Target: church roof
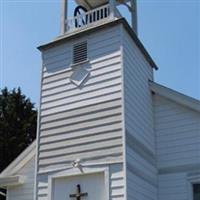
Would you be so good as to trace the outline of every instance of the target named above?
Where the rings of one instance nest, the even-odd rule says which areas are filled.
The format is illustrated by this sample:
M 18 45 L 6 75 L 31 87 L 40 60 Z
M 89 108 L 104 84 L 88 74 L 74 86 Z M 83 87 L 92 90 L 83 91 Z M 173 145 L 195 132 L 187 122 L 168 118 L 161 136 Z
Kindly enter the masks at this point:
M 149 83 L 151 91 L 161 96 L 173 101 L 177 102 L 177 103 L 187 107 L 195 111 L 200 112 L 200 101 L 198 100 L 183 94 L 173 90 L 161 85 L 151 81 Z
M 127 31 L 133 40 L 144 56 L 152 68 L 153 68 L 157 70 L 158 68 L 157 66 L 147 51 L 142 43 L 132 29 L 128 23 L 125 19 L 126 18 L 119 18 L 119 19 L 101 24 L 86 28 L 83 29 L 78 31 L 72 32 L 73 33 L 63 35 L 48 43 L 40 46 L 38 48 L 40 51 L 45 50 L 59 44 L 69 40 L 74 39 L 80 37 L 80 35 L 86 35 L 91 32 L 97 31 L 97 30 L 113 26 L 120 24 L 123 24 L 124 27 Z
M 5 168 L 0 174 L 0 178 L 7 177 L 12 177 L 12 175 L 16 174 L 23 166 L 35 156 L 36 142 L 35 140 L 31 145 L 24 150 L 15 160 L 8 165 L 9 166 Z

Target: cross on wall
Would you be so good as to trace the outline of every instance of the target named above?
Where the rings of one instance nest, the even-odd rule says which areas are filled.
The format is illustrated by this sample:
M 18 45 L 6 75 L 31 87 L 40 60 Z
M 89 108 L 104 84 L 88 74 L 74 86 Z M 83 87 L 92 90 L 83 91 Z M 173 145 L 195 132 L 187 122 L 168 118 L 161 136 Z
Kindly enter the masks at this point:
M 72 198 L 76 198 L 76 200 L 81 200 L 83 196 L 84 197 L 88 196 L 88 193 L 81 193 L 81 187 L 79 183 L 77 186 L 77 193 L 75 194 L 70 194 L 69 197 Z

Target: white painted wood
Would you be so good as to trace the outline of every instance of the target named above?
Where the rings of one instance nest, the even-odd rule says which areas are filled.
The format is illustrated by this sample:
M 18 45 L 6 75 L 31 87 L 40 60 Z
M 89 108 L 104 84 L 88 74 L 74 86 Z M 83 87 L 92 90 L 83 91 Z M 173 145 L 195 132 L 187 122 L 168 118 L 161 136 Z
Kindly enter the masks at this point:
M 76 176 L 64 178 L 54 179 L 54 187 L 52 191 L 53 191 L 53 197 L 48 199 L 51 200 L 58 200 L 56 199 L 64 200 L 67 198 L 69 198 L 69 195 L 73 193 L 74 195 L 76 192 L 76 185 L 79 184 L 81 185 L 82 192 L 87 192 L 88 194 L 87 200 L 93 200 L 94 198 L 97 200 L 102 200 L 106 199 L 105 191 L 104 178 L 103 174 L 102 173 L 98 173 L 96 174 L 84 175 L 80 176 Z
M 24 185 L 8 187 L 8 200 L 33 200 L 34 176 L 34 167 L 36 174 L 36 181 L 35 200 L 49 200 L 66 199 L 71 191 L 75 190 L 76 183 L 81 182 L 84 190 L 97 196 L 95 200 L 192 200 L 191 185 L 194 180 L 199 182 L 200 152 L 200 118 L 198 101 L 152 83 L 153 75 L 152 69 L 145 57 L 122 25 L 117 25 L 113 27 L 108 27 L 76 39 L 66 40 L 42 51 L 43 62 L 41 88 L 41 106 L 40 110 L 36 169 L 34 163 L 33 152 L 27 151 L 30 155 L 25 159 L 18 159 L 2 173 L 9 175 L 8 171 L 12 171 L 14 177 L 22 176 L 26 177 Z M 73 65 L 72 54 L 72 48 L 74 44 L 86 40 L 88 44 L 88 60 L 78 65 Z M 82 86 L 78 87 L 71 82 L 70 78 L 76 68 L 85 67 L 91 73 Z M 73 162 L 79 159 L 83 168 L 96 173 L 86 173 L 80 177 L 80 169 L 78 175 L 73 173 L 79 169 L 73 167 Z M 106 177 L 102 172 L 94 170 L 102 168 L 108 170 Z M 87 200 L 94 199 L 92 195 Z M 156 93 L 152 98 L 152 91 Z
M 127 200 L 133 200 L 131 199 L 142 200 L 150 200 L 148 199 L 157 200 L 157 172 L 156 165 L 151 163 L 153 159 L 155 164 L 155 139 L 153 117 L 153 112 L 151 92 L 150 93 L 148 82 L 153 79 L 153 74 L 152 69 L 149 65 L 132 39 L 126 31 L 123 31 L 123 48 L 124 78 L 123 76 L 124 84 L 125 124 L 126 134 L 126 164 Z M 137 144 L 137 149 L 135 145 L 135 144 Z
M 110 8 L 109 4 L 104 5 L 104 3 L 100 5 L 102 5 L 103 6 L 98 6 L 96 5 L 92 10 L 90 6 L 89 7 L 85 5 L 88 5 L 88 3 L 85 4 L 83 1 L 81 4 L 77 3 L 80 5 L 84 5 L 84 7 L 88 9 L 88 11 L 82 14 L 80 14 L 76 16 L 68 18 L 66 22 L 67 26 L 67 33 L 70 33 L 75 31 L 79 31 L 82 29 L 99 24 L 101 22 L 105 22 L 109 20 L 110 12 Z M 83 19 L 87 19 L 85 18 L 90 19 L 85 23 L 83 23 Z M 99 18 L 97 17 L 100 12 L 102 14 Z M 77 28 L 77 22 L 79 26 Z M 92 2 L 94 2 L 93 0 Z M 105 14 L 106 12 L 106 16 Z
M 190 106 L 190 104 L 181 104 L 185 97 L 178 103 L 176 97 L 175 99 L 171 98 L 171 91 L 169 91 L 169 98 L 164 97 L 162 92 L 162 97 L 158 95 L 154 95 L 154 109 L 155 127 L 157 142 L 157 155 L 158 167 L 160 172 L 159 179 L 159 199 L 165 200 L 169 199 L 184 200 L 192 200 L 192 196 L 191 187 L 192 181 L 189 180 L 189 174 L 194 174 L 194 178 L 198 176 L 200 161 L 200 146 L 199 148 L 200 140 L 200 113 L 195 111 L 194 110 L 194 106 Z M 188 99 L 185 100 L 189 103 Z M 167 92 L 165 89 L 165 94 Z M 181 94 L 176 94 L 179 96 Z
M 188 96 L 180 93 L 168 88 L 153 82 L 150 82 L 149 84 L 152 91 L 159 95 L 168 99 L 176 102 L 177 103 L 187 107 L 197 112 L 199 112 L 200 110 L 200 101 L 191 97 Z
M 38 164 L 37 187 L 37 200 L 47 200 L 48 186 L 48 177 L 55 174 L 59 169 L 72 167 L 72 162 L 78 158 L 82 159 L 83 165 L 93 166 L 94 164 L 98 166 L 104 165 L 109 167 L 110 175 L 109 179 L 111 191 L 109 195 L 111 200 L 124 198 L 124 178 L 122 164 L 123 157 L 122 138 L 122 117 L 121 100 L 122 96 L 121 92 L 122 88 L 121 71 L 122 65 L 121 60 L 120 47 L 121 39 L 120 26 L 111 27 L 97 32 L 92 33 L 77 40 L 72 40 L 56 46 L 44 51 L 42 55 L 43 61 L 43 67 L 41 101 L 41 113 L 40 124 Z M 73 67 L 78 67 L 72 65 L 72 48 L 74 44 L 83 41 L 87 41 L 88 45 L 88 62 L 83 63 L 81 67 L 87 67 L 90 71 L 90 76 L 81 89 L 74 85 L 69 79 L 73 72 Z M 114 178 L 115 174 L 119 174 L 119 178 Z
M 16 175 L 20 175 L 25 177 L 24 182 L 24 184 L 17 186 L 11 186 L 6 189 L 8 189 L 7 200 L 33 200 L 34 194 L 34 181 L 35 163 L 35 157 L 34 157 L 26 163 L 20 170 L 16 172 Z M 15 175 L 14 173 L 13 175 Z
M 168 167 L 174 167 L 182 165 L 200 164 L 200 153 L 199 155 L 200 150 L 199 146 L 200 138 L 200 113 L 196 112 L 189 108 L 187 108 L 177 103 L 160 96 L 156 95 L 154 98 L 155 120 L 156 124 L 157 144 L 158 166 L 159 168 Z
M 172 199 L 181 200 L 188 200 L 188 189 L 186 179 L 186 173 L 175 173 L 177 174 L 173 174 L 159 175 L 159 194 L 158 192 L 159 199 L 166 200 Z
M 70 170 L 75 159 L 81 159 L 83 166 L 94 167 L 106 166 L 109 170 L 109 195 L 111 200 L 162 200 L 166 198 L 175 200 L 184 199 L 187 193 L 185 185 L 179 185 L 179 180 L 174 182 L 174 187 L 170 189 L 170 185 L 173 180 L 171 173 L 185 183 L 187 172 L 182 173 L 186 168 L 190 169 L 196 165 L 200 166 L 198 154 L 200 138 L 198 134 L 200 129 L 199 116 L 195 111 L 185 107 L 190 104 L 186 98 L 180 107 L 177 103 L 181 95 L 176 96 L 175 100 L 172 104 L 174 94 L 170 93 L 171 100 L 158 97 L 152 98 L 152 91 L 159 92 L 164 96 L 168 94 L 166 90 L 151 84 L 149 89 L 149 80 L 153 81 L 153 70 L 146 58 L 122 24 L 92 32 L 77 39 L 65 40 L 43 51 L 43 68 L 41 92 L 41 107 L 39 141 L 38 147 L 39 151 L 37 162 L 38 166 L 37 185 L 37 200 L 47 200 L 48 194 L 52 189 L 48 184 L 48 178 L 63 170 Z M 86 40 L 88 44 L 88 60 L 80 65 L 73 65 L 72 54 L 73 45 Z M 81 87 L 77 87 L 69 80 L 75 70 L 82 67 L 88 70 L 90 75 Z M 175 192 L 184 194 L 173 195 Z M 195 107 L 199 104 L 195 101 Z
M 82 167 L 82 169 L 81 170 L 77 168 L 73 168 L 63 171 L 60 172 L 51 176 L 49 176 L 48 181 L 49 188 L 48 195 L 48 200 L 61 199 L 65 200 L 63 199 L 69 198 L 69 195 L 73 193 L 72 192 L 76 193 L 76 185 L 80 183 L 82 190 L 83 193 L 84 191 L 88 193 L 87 199 L 94 199 L 101 200 L 108 199 L 109 197 L 109 169 L 104 167 L 99 168 L 91 167 L 93 168 Z
M 64 34 L 66 30 L 66 21 L 68 14 L 68 0 L 62 0 L 62 5 L 61 20 L 61 34 Z
M 132 19 L 131 20 L 132 27 L 134 32 L 137 34 L 138 34 L 138 24 L 137 26 L 138 22 L 137 24 L 138 19 L 136 18 L 138 18 L 137 15 L 137 1 L 135 0 L 130 0 L 131 8 L 132 9 L 131 16 Z
M 6 167 L 6 169 L 5 169 L 1 172 L 0 177 L 5 177 L 10 176 L 16 174 L 17 174 L 17 172 L 23 168 L 35 155 L 35 151 L 36 141 L 34 141 L 31 145 L 24 150 L 17 158 Z
M 116 0 L 109 0 L 110 10 L 110 15 L 111 19 L 114 19 L 116 16 Z
M 25 180 L 24 176 L 9 176 L 7 177 L 0 177 L 0 187 L 5 187 L 16 186 L 24 184 L 24 178 Z
M 104 167 L 106 166 L 106 164 L 103 166 L 97 166 L 99 165 L 94 166 L 84 167 L 84 173 L 88 174 L 94 173 L 101 172 L 105 171 L 105 169 L 108 169 L 109 171 L 106 170 L 105 176 L 106 191 L 107 189 L 109 193 L 109 195 L 111 200 L 120 199 L 124 199 L 124 194 L 123 185 L 117 185 L 117 182 L 122 184 L 123 182 L 123 178 L 124 176 L 122 168 L 122 164 L 113 164 L 108 167 Z M 75 168 L 68 168 L 70 169 L 63 170 L 59 172 L 54 172 L 52 175 L 52 173 L 40 175 L 38 178 L 38 199 L 47 200 L 49 200 L 48 195 L 49 192 L 51 191 L 48 185 L 52 185 L 48 182 L 53 179 L 51 178 L 54 177 L 69 177 L 72 175 L 80 175 L 80 170 L 79 170 Z

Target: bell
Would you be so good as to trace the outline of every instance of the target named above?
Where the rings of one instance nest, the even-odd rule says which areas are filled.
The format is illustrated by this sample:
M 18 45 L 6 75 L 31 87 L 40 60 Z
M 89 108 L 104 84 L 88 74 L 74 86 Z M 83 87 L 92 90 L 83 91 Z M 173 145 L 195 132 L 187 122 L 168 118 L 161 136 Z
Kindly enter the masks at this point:
M 82 6 L 86 8 L 88 10 L 90 10 L 101 6 L 109 2 L 107 1 L 109 0 L 76 0 L 76 2 L 77 4 Z
M 75 0 L 77 4 L 84 7 L 88 10 L 90 10 L 104 5 L 108 3 L 110 1 L 108 0 Z M 122 2 L 122 4 L 126 2 L 126 0 L 117 0 L 117 1 L 120 5 Z

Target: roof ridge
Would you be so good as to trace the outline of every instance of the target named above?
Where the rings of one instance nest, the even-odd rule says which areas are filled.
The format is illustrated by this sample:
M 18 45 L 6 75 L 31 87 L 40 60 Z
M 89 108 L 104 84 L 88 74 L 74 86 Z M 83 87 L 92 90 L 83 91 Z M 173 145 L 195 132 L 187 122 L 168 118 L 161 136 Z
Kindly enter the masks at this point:
M 200 100 L 194 98 L 179 92 L 162 85 L 159 84 L 155 82 L 151 81 L 149 81 L 149 85 L 151 90 L 156 93 L 166 98 L 174 101 L 184 106 L 189 107 L 189 108 L 194 110 L 198 112 L 200 112 Z

